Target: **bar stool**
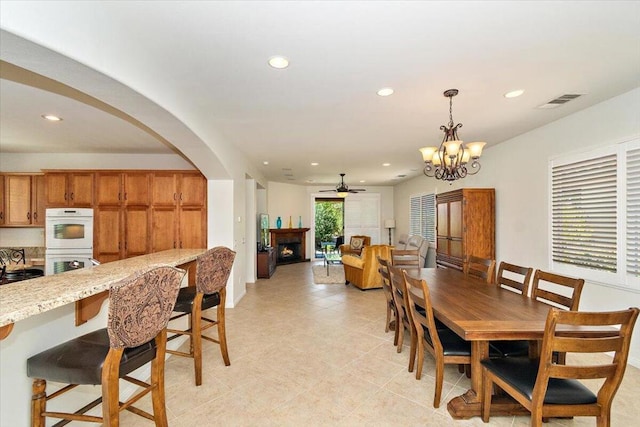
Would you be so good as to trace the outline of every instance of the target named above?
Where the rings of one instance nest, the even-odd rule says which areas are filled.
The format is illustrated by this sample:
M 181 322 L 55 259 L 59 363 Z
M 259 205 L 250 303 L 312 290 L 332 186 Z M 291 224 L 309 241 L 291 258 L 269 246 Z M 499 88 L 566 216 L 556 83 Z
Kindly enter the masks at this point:
M 185 271 L 173 267 L 156 265 L 136 273 L 112 285 L 109 291 L 109 306 L 107 327 L 73 339 L 31 357 L 27 361 L 27 375 L 33 379 L 32 427 L 44 427 L 46 417 L 68 420 L 98 422 L 111 426 L 119 426 L 119 412 L 125 409 L 155 421 L 156 426 L 168 426 L 164 394 L 164 369 L 166 338 L 166 326 L 172 311 Z M 102 385 L 102 396 L 73 413 L 47 411 L 47 402 L 81 384 Z M 123 404 L 119 402 L 119 378 L 143 388 Z M 147 383 L 128 376 L 131 372 L 151 361 L 151 381 Z M 151 391 L 154 416 L 133 406 L 136 401 Z M 57 392 L 46 395 L 46 381 L 58 382 L 68 384 Z M 86 415 L 84 413 L 102 403 L 102 417 Z
M 168 337 L 168 341 L 183 335 L 189 335 L 189 352 L 174 350 L 167 350 L 168 353 L 194 359 L 195 378 L 196 386 L 202 385 L 202 339 L 219 344 L 224 362 L 226 366 L 230 365 L 226 340 L 225 321 L 225 311 L 226 285 L 232 268 L 236 253 L 231 249 L 224 247 L 214 247 L 198 257 L 196 261 L 196 285 L 181 288 L 173 311 L 179 313 L 170 319 L 174 320 L 189 315 L 189 327 L 185 330 L 168 328 L 167 332 L 174 334 Z M 203 311 L 217 306 L 217 314 L 215 320 L 203 316 Z M 217 325 L 218 339 L 203 335 L 203 331 Z

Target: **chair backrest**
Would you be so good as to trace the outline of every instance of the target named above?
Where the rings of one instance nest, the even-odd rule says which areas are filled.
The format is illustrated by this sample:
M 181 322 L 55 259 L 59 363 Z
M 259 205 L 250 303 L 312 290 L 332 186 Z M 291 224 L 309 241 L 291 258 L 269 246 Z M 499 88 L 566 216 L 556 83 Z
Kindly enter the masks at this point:
M 463 270 L 465 275 L 474 276 L 480 278 L 484 280 L 488 283 L 493 283 L 493 279 L 495 272 L 495 268 L 496 264 L 495 260 L 482 258 L 471 255 L 466 258 L 464 263 Z
M 501 287 L 516 291 L 526 296 L 528 296 L 530 281 L 533 272 L 533 268 L 529 267 L 524 267 L 504 262 L 500 263 L 496 279 L 496 284 Z
M 109 292 L 108 333 L 111 347 L 116 349 L 134 347 L 141 345 L 155 338 L 158 333 L 166 327 L 174 307 L 185 271 L 171 266 L 157 265 L 140 271 L 129 276 L 112 285 Z
M 597 395 L 597 405 L 602 408 L 609 408 L 622 379 L 627 363 L 633 328 L 639 312 L 639 308 L 632 308 L 623 311 L 605 312 L 586 312 L 566 311 L 552 308 L 548 315 L 542 344 L 539 368 L 535 386 L 533 392 L 533 403 L 537 402 L 541 405 L 547 390 L 549 378 L 582 379 L 592 379 L 605 378 Z M 613 353 L 613 358 L 603 358 L 596 361 L 590 361 L 588 365 L 557 364 L 553 362 L 553 352 L 582 353 Z M 566 332 L 558 332 L 564 325 L 575 326 L 602 327 L 612 327 L 611 334 L 606 337 L 590 337 L 568 336 Z
M 583 286 L 584 286 L 584 280 L 560 275 L 539 270 L 536 270 L 532 283 L 531 298 L 547 303 L 551 302 L 551 305 L 558 306 L 567 310 L 573 311 L 577 311 Z M 540 282 L 550 283 L 553 287 L 564 290 L 562 292 L 554 292 L 553 289 L 541 288 Z
M 385 259 L 380 256 L 377 256 L 379 266 L 378 270 L 382 280 L 382 287 L 386 298 L 388 303 L 393 301 L 393 297 L 391 284 L 391 280 L 389 270 L 389 261 Z
M 406 270 L 402 272 L 405 284 L 408 304 L 418 337 L 421 340 L 427 338 L 427 341 L 436 352 L 442 354 L 443 350 L 436 327 L 428 285 L 424 279 L 418 279 L 407 275 Z M 425 310 L 423 315 L 419 308 Z M 425 337 L 426 332 L 429 336 Z
M 393 266 L 404 267 L 417 268 L 421 267 L 420 262 L 420 255 L 418 249 L 409 249 L 405 250 L 401 249 L 391 249 L 391 262 Z
M 19 263 L 26 264 L 25 255 L 25 249 L 16 249 L 4 248 L 0 250 L 0 262 L 2 265 L 21 264 Z
M 196 263 L 196 290 L 205 294 L 212 294 L 225 288 L 232 268 L 236 252 L 226 247 L 219 246 L 211 249 L 198 257 Z
M 389 268 L 391 288 L 394 302 L 398 311 L 397 313 L 398 317 L 406 327 L 410 329 L 412 321 L 408 306 L 408 299 L 406 291 L 406 287 L 402 269 L 401 268 L 390 265 Z

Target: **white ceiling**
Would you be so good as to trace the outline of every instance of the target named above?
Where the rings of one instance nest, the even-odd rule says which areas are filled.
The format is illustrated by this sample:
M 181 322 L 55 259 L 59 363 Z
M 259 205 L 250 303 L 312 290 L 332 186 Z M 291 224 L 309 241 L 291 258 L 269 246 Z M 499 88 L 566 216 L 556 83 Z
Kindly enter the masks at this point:
M 232 2 L 93 2 L 79 3 L 1 2 L 2 29 L 20 28 L 22 13 L 40 26 L 39 38 L 68 31 L 72 36 L 59 51 L 70 54 L 99 49 L 101 61 L 84 63 L 106 73 L 160 104 L 201 136 L 213 129 L 244 152 L 267 179 L 280 182 L 336 184 L 342 171 L 350 186 L 388 185 L 421 173 L 420 146 L 437 145 L 443 137 L 439 127 L 448 122 L 449 104 L 441 92 L 452 87 L 461 91 L 453 101 L 453 120 L 464 124 L 458 134 L 464 141 L 487 141 L 485 156 L 491 156 L 491 146 L 640 86 L 640 2 L 593 1 L 589 2 Z M 171 149 L 136 127 L 83 104 L 2 79 L 0 89 L 0 152 L 77 152 L 166 153 Z M 536 108 L 563 94 L 584 95 L 556 109 Z M 272 55 L 285 55 L 292 64 L 285 70 L 271 69 L 266 62 Z M 46 123 L 39 116 L 53 111 L 65 118 L 60 124 Z M 506 99 L 503 94 L 514 89 L 525 89 L 523 97 Z M 376 95 L 377 90 L 389 86 L 396 92 L 386 99 Z

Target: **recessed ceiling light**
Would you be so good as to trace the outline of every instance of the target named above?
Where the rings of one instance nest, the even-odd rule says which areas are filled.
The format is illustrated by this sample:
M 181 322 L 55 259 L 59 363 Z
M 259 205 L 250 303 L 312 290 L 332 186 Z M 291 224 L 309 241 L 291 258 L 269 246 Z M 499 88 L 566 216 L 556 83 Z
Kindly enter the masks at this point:
M 514 98 L 520 96 L 524 93 L 524 90 L 520 89 L 519 90 L 515 90 L 505 93 L 504 96 L 506 98 Z
M 278 69 L 283 69 L 288 67 L 289 63 L 288 59 L 282 56 L 275 56 L 270 58 L 268 62 L 271 67 Z
M 361 180 L 358 182 L 363 183 L 367 182 L 365 181 L 367 180 Z
M 41 117 L 47 120 L 56 122 L 61 121 L 62 121 L 62 118 L 59 117 L 54 115 L 46 114 L 44 115 L 41 116 Z
M 312 162 L 311 165 L 313 166 L 317 166 L 320 164 L 317 162 Z
M 267 161 L 263 161 L 263 165 L 269 165 L 269 162 Z
M 384 97 L 392 95 L 394 92 L 394 90 L 388 86 L 377 91 L 377 94 L 380 96 Z
M 389 163 L 384 163 L 381 165 L 386 167 L 392 165 Z

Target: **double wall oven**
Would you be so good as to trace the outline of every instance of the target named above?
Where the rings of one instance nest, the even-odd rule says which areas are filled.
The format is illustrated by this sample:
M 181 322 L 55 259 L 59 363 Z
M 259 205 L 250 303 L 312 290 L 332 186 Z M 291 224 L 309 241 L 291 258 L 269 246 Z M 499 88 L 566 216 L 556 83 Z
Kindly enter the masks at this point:
M 48 208 L 46 212 L 45 237 L 45 274 L 55 274 L 80 268 L 90 267 L 96 263 L 93 259 L 93 233 L 94 213 L 92 208 Z

